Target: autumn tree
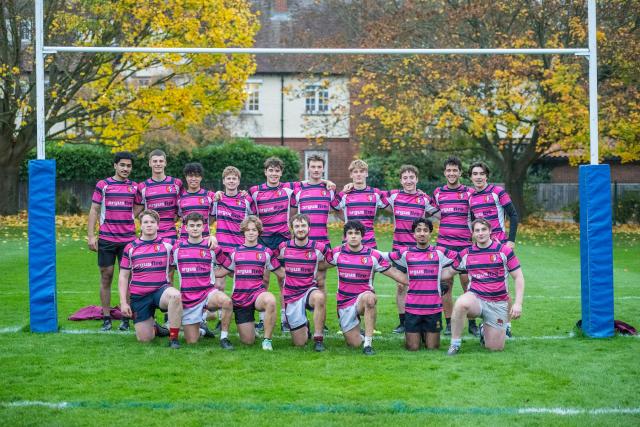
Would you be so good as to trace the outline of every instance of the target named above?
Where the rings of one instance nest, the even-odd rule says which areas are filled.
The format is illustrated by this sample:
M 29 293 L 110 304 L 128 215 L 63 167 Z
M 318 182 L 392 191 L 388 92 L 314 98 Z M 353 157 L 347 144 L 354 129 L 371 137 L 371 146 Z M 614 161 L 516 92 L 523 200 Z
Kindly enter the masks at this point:
M 149 130 L 171 128 L 183 131 L 189 126 L 201 123 L 206 117 L 239 109 L 243 103 L 245 80 L 255 69 L 254 57 L 247 55 L 180 55 L 99 53 L 95 54 L 59 54 L 46 56 L 46 127 L 48 144 L 56 141 L 106 144 L 114 148 L 134 150 L 140 145 L 142 135 Z M 259 26 L 247 3 L 241 0 L 210 0 L 203 2 L 187 0 L 125 0 L 110 2 L 87 0 L 45 0 L 44 45 L 203 47 L 250 47 Z M 0 215 L 17 211 L 18 190 L 18 169 L 26 154 L 35 144 L 35 94 L 33 1 L 7 0 L 0 7 L 0 94 L 0 192 L 3 196 L 0 203 Z M 136 76 L 142 70 L 153 70 L 153 76 L 142 84 Z
M 484 157 L 498 167 L 519 212 L 526 215 L 523 190 L 529 168 L 536 160 L 555 151 L 567 152 L 574 163 L 588 160 L 588 128 L 587 61 L 581 57 L 512 55 L 483 57 L 455 56 L 381 57 L 359 58 L 356 63 L 337 63 L 351 70 L 356 133 L 366 147 L 383 153 L 399 149 L 424 148 L 450 150 L 453 136 L 463 134 L 480 148 Z M 500 47 L 545 48 L 582 47 L 587 45 L 586 1 L 491 1 L 389 2 L 363 0 L 347 2 L 334 1 L 331 8 L 344 34 L 357 35 L 350 43 L 365 47 L 435 47 L 483 48 Z M 640 48 L 639 39 L 640 1 L 618 1 L 603 3 L 598 7 L 599 23 L 600 94 L 602 155 L 615 155 L 626 161 L 640 158 L 639 145 L 639 104 L 637 71 Z M 348 36 L 316 43 L 334 44 L 348 42 Z

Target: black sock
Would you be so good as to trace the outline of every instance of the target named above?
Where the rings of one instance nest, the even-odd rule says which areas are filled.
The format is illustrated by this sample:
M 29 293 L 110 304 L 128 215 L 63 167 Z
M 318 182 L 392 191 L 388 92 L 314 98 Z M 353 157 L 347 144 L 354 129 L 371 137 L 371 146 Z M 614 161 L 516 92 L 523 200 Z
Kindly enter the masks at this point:
M 449 317 L 444 319 L 446 320 L 446 323 L 448 325 L 452 324 L 451 323 L 451 318 Z
M 476 325 L 476 321 L 475 319 L 472 319 L 468 320 L 469 327 L 470 326 L 478 326 Z
M 404 325 L 405 319 L 405 313 L 399 313 L 399 320 L 401 325 Z
M 109 321 L 111 320 L 110 316 L 107 315 L 106 317 L 104 314 L 102 318 L 104 323 L 104 321 Z
M 128 317 L 122 317 L 122 322 L 124 323 L 128 323 L 130 320 L 130 318 Z

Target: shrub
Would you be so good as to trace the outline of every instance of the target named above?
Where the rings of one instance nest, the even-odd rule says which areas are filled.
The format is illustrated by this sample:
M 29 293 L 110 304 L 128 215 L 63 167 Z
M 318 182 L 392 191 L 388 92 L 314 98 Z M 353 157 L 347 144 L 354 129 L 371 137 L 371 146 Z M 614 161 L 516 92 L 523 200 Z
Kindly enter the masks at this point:
M 640 222 L 640 192 L 636 191 L 627 191 L 619 197 L 614 207 L 614 216 L 616 223 L 625 224 L 632 222 Z
M 82 211 L 78 197 L 69 190 L 66 190 L 61 192 L 56 195 L 56 214 L 63 215 L 78 215 L 82 213 Z

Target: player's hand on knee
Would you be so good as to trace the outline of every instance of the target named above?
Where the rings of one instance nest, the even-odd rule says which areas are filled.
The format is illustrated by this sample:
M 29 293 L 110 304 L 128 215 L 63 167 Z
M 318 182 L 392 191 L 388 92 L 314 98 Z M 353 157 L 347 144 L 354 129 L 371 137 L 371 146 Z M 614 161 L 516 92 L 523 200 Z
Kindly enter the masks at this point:
M 123 316 L 131 318 L 132 317 L 132 313 L 131 308 L 129 304 L 125 302 L 122 302 L 121 305 L 121 312 L 123 315 Z

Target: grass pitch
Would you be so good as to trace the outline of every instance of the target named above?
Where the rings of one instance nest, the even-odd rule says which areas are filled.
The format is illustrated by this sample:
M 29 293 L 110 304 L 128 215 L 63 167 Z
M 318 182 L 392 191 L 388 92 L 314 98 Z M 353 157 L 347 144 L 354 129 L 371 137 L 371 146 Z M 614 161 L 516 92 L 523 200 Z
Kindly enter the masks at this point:
M 576 232 L 524 234 L 516 249 L 527 278 L 523 318 L 513 323 L 515 338 L 507 343 L 504 353 L 491 354 L 481 349 L 477 340 L 467 335 L 461 355 L 449 359 L 445 354 L 449 340 L 443 338 L 441 351 L 409 353 L 402 348 L 403 338 L 390 332 L 398 322 L 395 306 L 395 284 L 380 274 L 376 278 L 379 336 L 373 338 L 377 356 L 368 358 L 347 346 L 336 332 L 338 323 L 335 313 L 335 269 L 328 273 L 329 297 L 327 351 L 321 354 L 291 347 L 289 337 L 275 334 L 273 354 L 239 344 L 233 325 L 231 338 L 237 349 L 229 354 L 219 349 L 217 337 L 174 351 L 167 348 L 165 338 L 146 345 L 136 343 L 133 333 L 98 333 L 100 321 L 70 322 L 65 319 L 80 307 L 99 303 L 96 254 L 89 252 L 79 230 L 60 230 L 58 249 L 58 307 L 61 329 L 60 334 L 32 334 L 28 332 L 28 284 L 26 239 L 22 228 L 6 226 L 0 230 L 0 269 L 3 279 L 0 318 L 0 365 L 3 369 L 0 393 L 0 424 L 5 425 L 102 425 L 116 423 L 151 425 L 427 425 L 503 425 L 514 424 L 541 425 L 640 425 L 639 383 L 640 369 L 635 357 L 640 350 L 639 338 L 586 339 L 575 333 L 574 324 L 580 317 L 579 251 Z M 614 234 L 615 317 L 640 327 L 640 295 L 636 289 L 640 278 L 639 245 L 636 234 Z M 383 228 L 378 235 L 383 251 L 390 247 L 390 233 Z M 332 241 L 337 244 L 340 236 L 333 230 Z M 456 280 L 455 296 L 461 294 Z M 118 296 L 114 282 L 114 303 Z M 273 279 L 271 290 L 278 289 Z

